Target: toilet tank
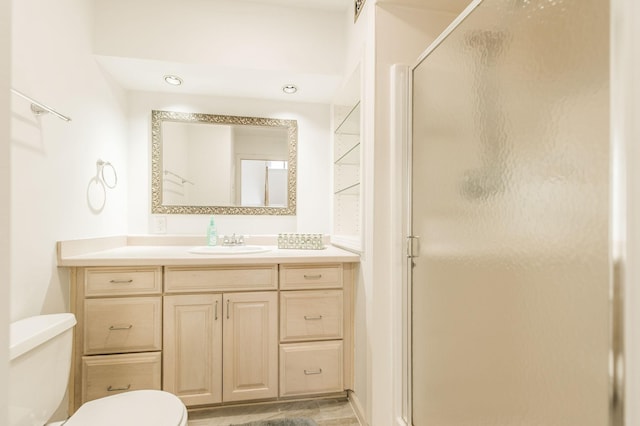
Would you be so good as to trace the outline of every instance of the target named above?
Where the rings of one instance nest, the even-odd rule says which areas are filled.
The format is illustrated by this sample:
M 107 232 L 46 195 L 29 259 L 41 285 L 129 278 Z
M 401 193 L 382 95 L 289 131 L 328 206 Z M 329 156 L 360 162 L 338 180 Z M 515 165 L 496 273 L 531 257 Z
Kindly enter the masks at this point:
M 71 362 L 73 327 L 76 323 L 75 315 L 68 313 L 34 316 L 11 323 L 10 332 L 9 395 L 9 426 L 42 426 L 48 421 L 61 403 L 67 387 Z

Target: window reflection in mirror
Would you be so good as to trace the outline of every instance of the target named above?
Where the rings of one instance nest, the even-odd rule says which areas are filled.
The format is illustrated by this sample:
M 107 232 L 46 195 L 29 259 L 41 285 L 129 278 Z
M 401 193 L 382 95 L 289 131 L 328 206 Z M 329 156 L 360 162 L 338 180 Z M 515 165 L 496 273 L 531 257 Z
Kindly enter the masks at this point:
M 244 159 L 240 159 L 240 165 L 241 175 L 240 196 L 241 206 L 261 206 L 282 207 L 286 206 L 287 161 L 252 160 Z

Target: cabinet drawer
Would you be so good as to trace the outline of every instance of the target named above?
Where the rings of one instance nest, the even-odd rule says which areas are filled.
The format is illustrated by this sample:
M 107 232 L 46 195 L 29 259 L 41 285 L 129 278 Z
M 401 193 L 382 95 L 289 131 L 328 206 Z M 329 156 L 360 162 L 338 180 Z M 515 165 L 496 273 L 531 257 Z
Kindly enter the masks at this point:
M 281 341 L 342 339 L 343 325 L 343 290 L 328 290 L 326 291 L 303 291 L 281 292 L 280 297 L 280 306 L 281 312 L 280 331 Z
M 342 264 L 332 264 L 328 265 L 280 265 L 280 288 L 284 290 L 303 289 L 334 288 L 343 288 L 343 282 L 342 275 L 343 271 Z
M 128 391 L 147 389 L 161 390 L 161 354 L 157 352 L 146 353 L 96 356 L 86 356 L 82 358 L 82 403 L 95 399 Z
M 131 298 L 119 298 L 89 299 L 85 300 L 84 319 L 84 354 L 90 354 L 129 352 L 136 352 L 161 350 L 161 332 L 162 306 L 161 297 L 133 297 Z
M 161 267 L 141 268 L 86 268 L 84 274 L 85 296 L 89 297 L 104 296 L 127 295 L 156 294 L 160 294 L 162 290 L 162 276 Z
M 267 265 L 263 266 L 221 267 L 196 268 L 192 267 L 165 267 L 165 291 L 170 293 L 185 292 L 220 291 L 263 290 L 277 290 L 277 265 Z
M 280 344 L 280 396 L 288 396 L 320 393 L 343 392 L 343 348 L 342 341 Z

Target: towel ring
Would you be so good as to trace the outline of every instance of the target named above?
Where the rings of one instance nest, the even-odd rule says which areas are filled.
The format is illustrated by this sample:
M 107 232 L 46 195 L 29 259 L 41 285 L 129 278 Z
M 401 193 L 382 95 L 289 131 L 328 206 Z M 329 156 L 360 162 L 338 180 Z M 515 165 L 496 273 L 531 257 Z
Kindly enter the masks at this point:
M 117 173 L 114 166 L 110 162 L 106 162 L 100 159 L 99 159 L 96 164 L 99 170 L 99 174 L 102 181 L 106 187 L 110 189 L 114 189 L 117 185 L 118 180 Z M 105 178 L 104 171 L 105 167 L 110 167 L 113 173 L 113 182 L 111 185 Z

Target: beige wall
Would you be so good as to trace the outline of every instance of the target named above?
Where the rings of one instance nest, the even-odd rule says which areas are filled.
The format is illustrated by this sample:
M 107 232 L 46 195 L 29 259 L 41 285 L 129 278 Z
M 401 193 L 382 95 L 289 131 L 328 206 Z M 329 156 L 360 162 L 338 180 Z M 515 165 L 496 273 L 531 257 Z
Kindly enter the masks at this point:
M 640 169 L 637 162 L 640 157 L 640 124 L 637 118 L 640 113 L 640 86 L 637 79 L 640 73 L 640 4 L 635 0 L 613 0 L 612 4 L 612 36 L 613 40 L 612 59 L 612 137 L 616 151 L 613 155 L 623 161 L 626 167 L 619 176 L 622 198 L 620 202 L 622 209 L 620 213 L 626 220 L 622 228 L 618 230 L 622 249 L 621 256 L 626 261 L 623 279 L 625 305 L 624 310 L 625 383 L 624 387 L 625 413 L 625 425 L 632 426 L 640 424 L 640 357 L 640 312 L 640 262 L 636 261 L 640 258 Z
M 5 201 L 10 199 L 10 157 L 9 138 L 10 98 L 9 94 L 10 80 L 10 44 L 11 38 L 10 1 L 1 1 L 0 6 L 0 128 L 0 197 L 4 202 L 0 203 L 0 383 L 7 383 L 8 340 L 10 273 L 10 245 L 9 241 L 10 223 L 10 204 Z M 6 424 L 8 416 L 7 408 L 8 404 L 8 390 L 6 386 L 0 386 L 0 424 Z

